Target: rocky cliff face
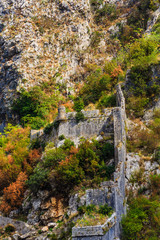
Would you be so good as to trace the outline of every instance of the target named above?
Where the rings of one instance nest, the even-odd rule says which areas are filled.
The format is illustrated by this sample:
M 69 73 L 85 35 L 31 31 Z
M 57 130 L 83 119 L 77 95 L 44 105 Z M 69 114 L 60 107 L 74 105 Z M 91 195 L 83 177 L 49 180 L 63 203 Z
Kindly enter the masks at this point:
M 92 18 L 91 16 L 89 0 L 85 1 L 38 1 L 34 0 L 30 1 L 25 1 L 21 0 L 17 1 L 10 1 L 2 0 L 0 4 L 0 79 L 1 80 L 0 89 L 1 107 L 0 112 L 5 115 L 9 115 L 8 109 L 12 102 L 15 92 L 21 88 L 21 87 L 28 88 L 41 82 L 50 80 L 54 77 L 57 77 L 57 81 L 61 81 L 68 83 L 75 73 L 80 72 L 83 64 L 87 58 L 88 54 L 85 52 L 90 43 Z M 86 54 L 82 61 L 81 55 Z M 68 86 L 72 86 L 71 82 Z
M 15 119 L 11 112 L 11 106 L 16 94 L 22 87 L 27 89 L 42 82 L 55 80 L 66 85 L 67 93 L 74 89 L 75 79 L 82 80 L 86 73 L 86 64 L 91 63 L 102 64 L 115 53 L 113 48 L 110 52 L 108 45 L 108 34 L 114 32 L 115 26 L 109 30 L 100 28 L 94 23 L 93 18 L 92 10 L 94 2 L 87 0 L 80 0 L 76 1 L 70 0 L 46 0 L 42 1 L 38 0 L 1 0 L 0 5 L 0 107 L 1 123 L 5 119 Z M 107 0 L 97 6 L 101 9 L 105 3 L 113 3 L 117 6 L 124 6 L 125 7 L 134 1 L 111 0 Z M 120 16 L 120 22 L 124 20 L 124 16 Z M 97 28 L 100 33 L 97 37 L 96 33 Z M 96 50 L 92 47 L 96 41 Z

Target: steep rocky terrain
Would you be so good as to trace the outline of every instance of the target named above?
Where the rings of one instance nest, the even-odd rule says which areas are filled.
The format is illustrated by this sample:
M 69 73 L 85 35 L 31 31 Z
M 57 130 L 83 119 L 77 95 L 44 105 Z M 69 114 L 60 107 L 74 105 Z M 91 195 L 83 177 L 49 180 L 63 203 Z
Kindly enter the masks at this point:
M 21 0 L 17 1 L 8 1 L 2 0 L 0 4 L 0 27 L 1 65 L 0 77 L 1 81 L 0 91 L 1 97 L 1 119 L 13 119 L 14 117 L 11 113 L 11 106 L 17 92 L 22 88 L 28 89 L 43 82 L 53 81 L 54 79 L 65 86 L 67 94 L 74 91 L 75 87 L 75 81 L 82 81 L 87 72 L 86 66 L 90 64 L 102 64 L 113 55 L 116 47 L 112 47 L 109 40 L 108 33 L 111 33 L 117 29 L 115 25 L 110 28 L 106 27 L 97 26 L 93 20 L 94 0 L 91 7 L 89 0 L 85 1 L 43 1 L 25 1 Z M 112 4 L 113 2 L 119 6 L 124 6 L 124 10 L 131 1 L 108 1 Z M 120 15 L 120 20 L 116 19 L 115 23 L 120 22 L 125 22 L 125 16 Z M 101 8 L 107 1 L 98 7 Z M 109 28 L 109 32 L 105 31 Z
M 15 90 L 19 90 L 21 87 L 28 88 L 32 86 L 37 85 L 41 82 L 48 81 L 57 76 L 57 81 L 68 83 L 67 88 L 72 87 L 71 79 L 78 70 L 81 71 L 81 65 L 83 65 L 88 55 L 86 53 L 81 63 L 81 56 L 89 46 L 90 42 L 92 18 L 91 17 L 89 1 L 78 1 L 75 3 L 72 1 L 60 2 L 62 1 L 1 1 L 0 10 L 1 8 L 1 42 L 0 40 L 1 48 L 1 114 L 7 114 L 9 108 L 16 92 Z
M 160 236 L 159 220 L 160 212 L 160 194 L 159 190 L 160 184 L 160 61 L 159 49 L 160 43 L 160 0 L 154 0 L 13 0 L 0 0 L 0 132 L 4 133 L 0 137 L 0 239 L 35 239 L 39 240 L 44 239 L 71 239 L 71 234 L 74 240 L 103 239 L 112 240 L 115 236 L 125 240 L 158 240 Z M 103 232 L 99 235 L 93 234 L 95 228 L 100 225 Z M 120 235 L 119 224 L 122 214 L 127 212 L 127 216 L 122 219 L 122 229 Z M 117 84 L 122 87 L 122 92 L 117 88 Z M 89 231 L 93 233 L 91 237 Z

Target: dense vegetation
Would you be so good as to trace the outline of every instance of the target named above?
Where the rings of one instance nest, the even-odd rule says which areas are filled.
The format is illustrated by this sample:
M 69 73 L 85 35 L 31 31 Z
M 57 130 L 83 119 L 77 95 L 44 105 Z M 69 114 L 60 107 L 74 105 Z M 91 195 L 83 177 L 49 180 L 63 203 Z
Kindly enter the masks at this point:
M 10 212 L 11 210 L 15 209 L 20 206 L 23 198 L 23 194 L 26 188 L 25 182 L 30 174 L 33 172 L 33 169 L 39 160 L 41 155 L 41 149 L 31 149 L 30 147 L 29 128 L 14 127 L 9 124 L 5 131 L 5 135 L 1 136 L 0 141 L 0 191 L 3 195 L 2 201 L 0 206 L 0 210 L 6 213 Z
M 135 199 L 131 196 L 130 195 L 129 202 L 129 209 L 126 217 L 124 217 L 122 221 L 123 233 L 122 239 L 127 240 L 146 239 L 158 240 L 160 235 L 160 220 L 159 222 L 160 214 L 160 190 L 159 192 L 160 184 L 160 175 L 152 175 L 150 178 L 150 184 L 147 190 L 150 192 L 150 196 L 148 197 L 143 194 L 142 190 Z
M 80 184 L 86 186 L 91 186 L 100 183 L 102 180 L 109 179 L 114 170 L 114 166 L 107 166 L 108 160 L 112 158 L 114 150 L 113 145 L 105 140 L 99 142 L 94 140 L 91 144 L 88 140 L 82 140 L 82 141 L 78 148 L 76 148 L 71 140 L 66 139 L 63 145 L 58 148 L 54 148 L 52 143 L 46 146 L 45 151 L 43 162 L 38 163 L 32 175 L 28 181 L 28 185 L 34 193 L 38 191 L 38 190 L 50 185 L 49 182 L 54 182 L 55 186 L 55 191 L 64 195 L 66 194 L 68 195 L 70 191 L 74 189 L 74 187 Z
M 27 91 L 23 89 L 19 92 L 19 97 L 14 101 L 13 106 L 13 111 L 19 115 L 21 123 L 24 126 L 28 125 L 32 128 L 34 129 L 38 129 L 45 126 L 48 122 L 49 119 L 55 115 L 55 109 L 57 108 L 58 100 L 61 100 L 57 97 L 59 93 L 56 93 L 55 88 L 55 84 L 51 82 L 52 83 L 45 83 L 40 86 L 36 86 Z
M 154 112 L 153 119 L 148 125 L 146 128 L 144 125 L 143 129 L 141 123 L 138 119 L 136 122 L 137 123 L 129 133 L 128 135 L 129 135 L 127 143 L 127 147 L 129 152 L 139 152 L 142 154 L 147 155 L 145 156 L 150 155 L 152 156 L 156 150 L 158 151 L 160 144 L 160 112 L 159 110 L 155 110 Z M 158 157 L 155 158 L 158 160 Z M 153 158 L 155 157 L 154 155 Z

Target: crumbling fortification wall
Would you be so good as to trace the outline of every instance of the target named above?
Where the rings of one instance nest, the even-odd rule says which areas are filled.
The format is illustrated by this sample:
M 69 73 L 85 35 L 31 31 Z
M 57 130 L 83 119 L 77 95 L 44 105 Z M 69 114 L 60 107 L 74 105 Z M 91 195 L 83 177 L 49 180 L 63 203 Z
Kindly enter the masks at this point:
M 120 236 L 121 228 L 120 224 L 122 215 L 126 213 L 125 200 L 125 170 L 126 148 L 126 141 L 125 122 L 126 118 L 125 109 L 125 101 L 122 90 L 120 85 L 117 85 L 117 107 L 113 109 L 113 116 L 114 138 L 114 142 L 115 160 L 116 170 L 114 174 L 114 181 L 110 181 L 102 183 L 100 189 L 92 189 L 86 190 L 85 203 L 86 205 L 93 204 L 98 205 L 102 205 L 106 203 L 110 206 L 115 210 L 111 217 L 107 220 L 105 224 L 102 225 L 82 227 L 74 227 L 72 230 L 72 240 L 112 240 L 117 238 Z
M 72 112 L 66 113 L 64 107 L 60 107 L 57 119 L 54 121 L 58 121 L 59 125 L 57 129 L 53 128 L 51 132 L 47 137 L 46 133 L 45 135 L 43 130 L 31 130 L 31 140 L 32 140 L 38 137 L 48 142 L 50 141 L 54 141 L 57 146 L 58 137 L 62 135 L 63 135 L 67 138 L 71 138 L 69 139 L 73 140 L 76 144 L 78 141 L 81 137 L 88 138 L 94 137 L 99 135 L 103 133 L 106 136 L 113 136 L 113 109 L 111 108 L 104 109 L 102 113 L 98 110 L 86 111 L 82 111 L 84 115 L 84 121 L 81 121 L 77 122 L 76 119 L 76 112 Z
M 100 135 L 102 131 L 105 135 L 113 134 L 113 109 L 105 109 L 103 113 L 101 114 L 99 110 L 87 111 L 82 111 L 84 115 L 84 121 L 80 121 L 78 124 L 76 121 L 76 112 L 68 113 L 65 114 L 66 119 L 62 120 L 60 123 L 58 130 L 58 136 L 63 135 L 67 138 L 73 139 L 79 137 L 86 137 L 88 138 L 99 135 Z
M 66 113 L 64 107 L 59 107 L 59 113 L 57 119 L 59 123 L 57 130 L 53 129 L 52 133 L 52 137 L 55 139 L 62 135 L 75 141 L 81 137 L 85 137 L 88 138 L 100 135 L 102 131 L 106 135 L 114 135 L 114 160 L 116 168 L 114 175 L 114 181 L 109 181 L 101 183 L 101 187 L 97 189 L 90 189 L 86 190 L 85 196 L 80 201 L 77 195 L 73 196 L 70 200 L 69 207 L 69 215 L 77 211 L 79 204 L 84 205 L 88 205 L 92 204 L 99 205 L 103 205 L 106 203 L 114 209 L 114 212 L 110 218 L 102 225 L 82 227 L 74 227 L 72 230 L 72 240 L 110 240 L 118 238 L 120 236 L 121 228 L 120 224 L 122 215 L 126 213 L 125 200 L 125 170 L 126 148 L 126 128 L 125 124 L 126 120 L 125 105 L 125 99 L 120 85 L 117 85 L 117 107 L 113 108 L 105 109 L 103 113 L 98 110 L 90 111 L 83 111 L 84 116 L 85 120 L 78 123 L 76 121 L 76 112 Z M 43 136 L 43 131 L 41 131 L 37 134 Z M 33 136 L 36 136 L 37 132 L 33 132 Z

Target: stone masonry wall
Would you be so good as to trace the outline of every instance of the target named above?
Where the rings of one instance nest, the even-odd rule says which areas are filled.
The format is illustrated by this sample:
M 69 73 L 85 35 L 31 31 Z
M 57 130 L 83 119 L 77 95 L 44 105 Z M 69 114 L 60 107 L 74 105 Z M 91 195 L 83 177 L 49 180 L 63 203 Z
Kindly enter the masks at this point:
M 76 121 L 76 112 L 71 112 L 67 113 L 65 112 L 65 108 L 60 107 L 59 110 L 60 110 L 57 118 L 56 121 L 58 120 L 59 121 L 59 125 L 57 131 L 53 128 L 50 134 L 46 135 L 43 130 L 31 130 L 31 135 L 30 133 L 31 140 L 35 139 L 36 138 L 40 138 L 44 141 L 54 141 L 56 146 L 57 146 L 58 142 L 58 137 L 62 135 L 73 140 L 74 141 L 76 145 L 81 137 L 89 138 L 93 137 L 92 138 L 97 136 L 103 133 L 106 136 L 113 136 L 113 109 L 111 108 L 104 109 L 102 113 L 98 110 L 88 111 L 82 111 L 85 117 L 84 121 L 80 121 L 78 124 Z
M 114 174 L 114 181 L 105 182 L 101 184 L 101 189 L 92 189 L 86 190 L 86 205 L 93 204 L 98 205 L 102 205 L 106 203 L 111 206 L 116 211 L 112 215 L 106 222 L 104 225 L 91 226 L 83 227 L 84 228 L 76 227 L 72 228 L 72 240 L 109 240 L 118 239 L 120 236 L 121 228 L 120 224 L 122 215 L 126 213 L 125 200 L 125 176 L 124 172 L 125 168 L 126 150 L 126 143 L 125 122 L 126 118 L 125 109 L 125 101 L 122 90 L 119 84 L 117 87 L 117 107 L 113 109 L 113 115 L 114 137 L 114 144 L 115 158 L 116 170 Z
M 101 114 L 99 110 L 89 111 L 82 111 L 84 115 L 85 119 L 84 121 L 80 121 L 78 124 L 76 121 L 76 117 L 75 119 L 76 112 L 68 113 L 66 113 L 66 120 L 60 122 L 59 128 L 58 131 L 58 136 L 63 135 L 67 138 L 69 138 L 73 139 L 79 137 L 87 137 L 87 138 L 99 135 L 100 135 L 102 131 L 105 135 L 108 135 L 113 134 L 113 110 L 111 109 L 105 109 L 103 113 Z

